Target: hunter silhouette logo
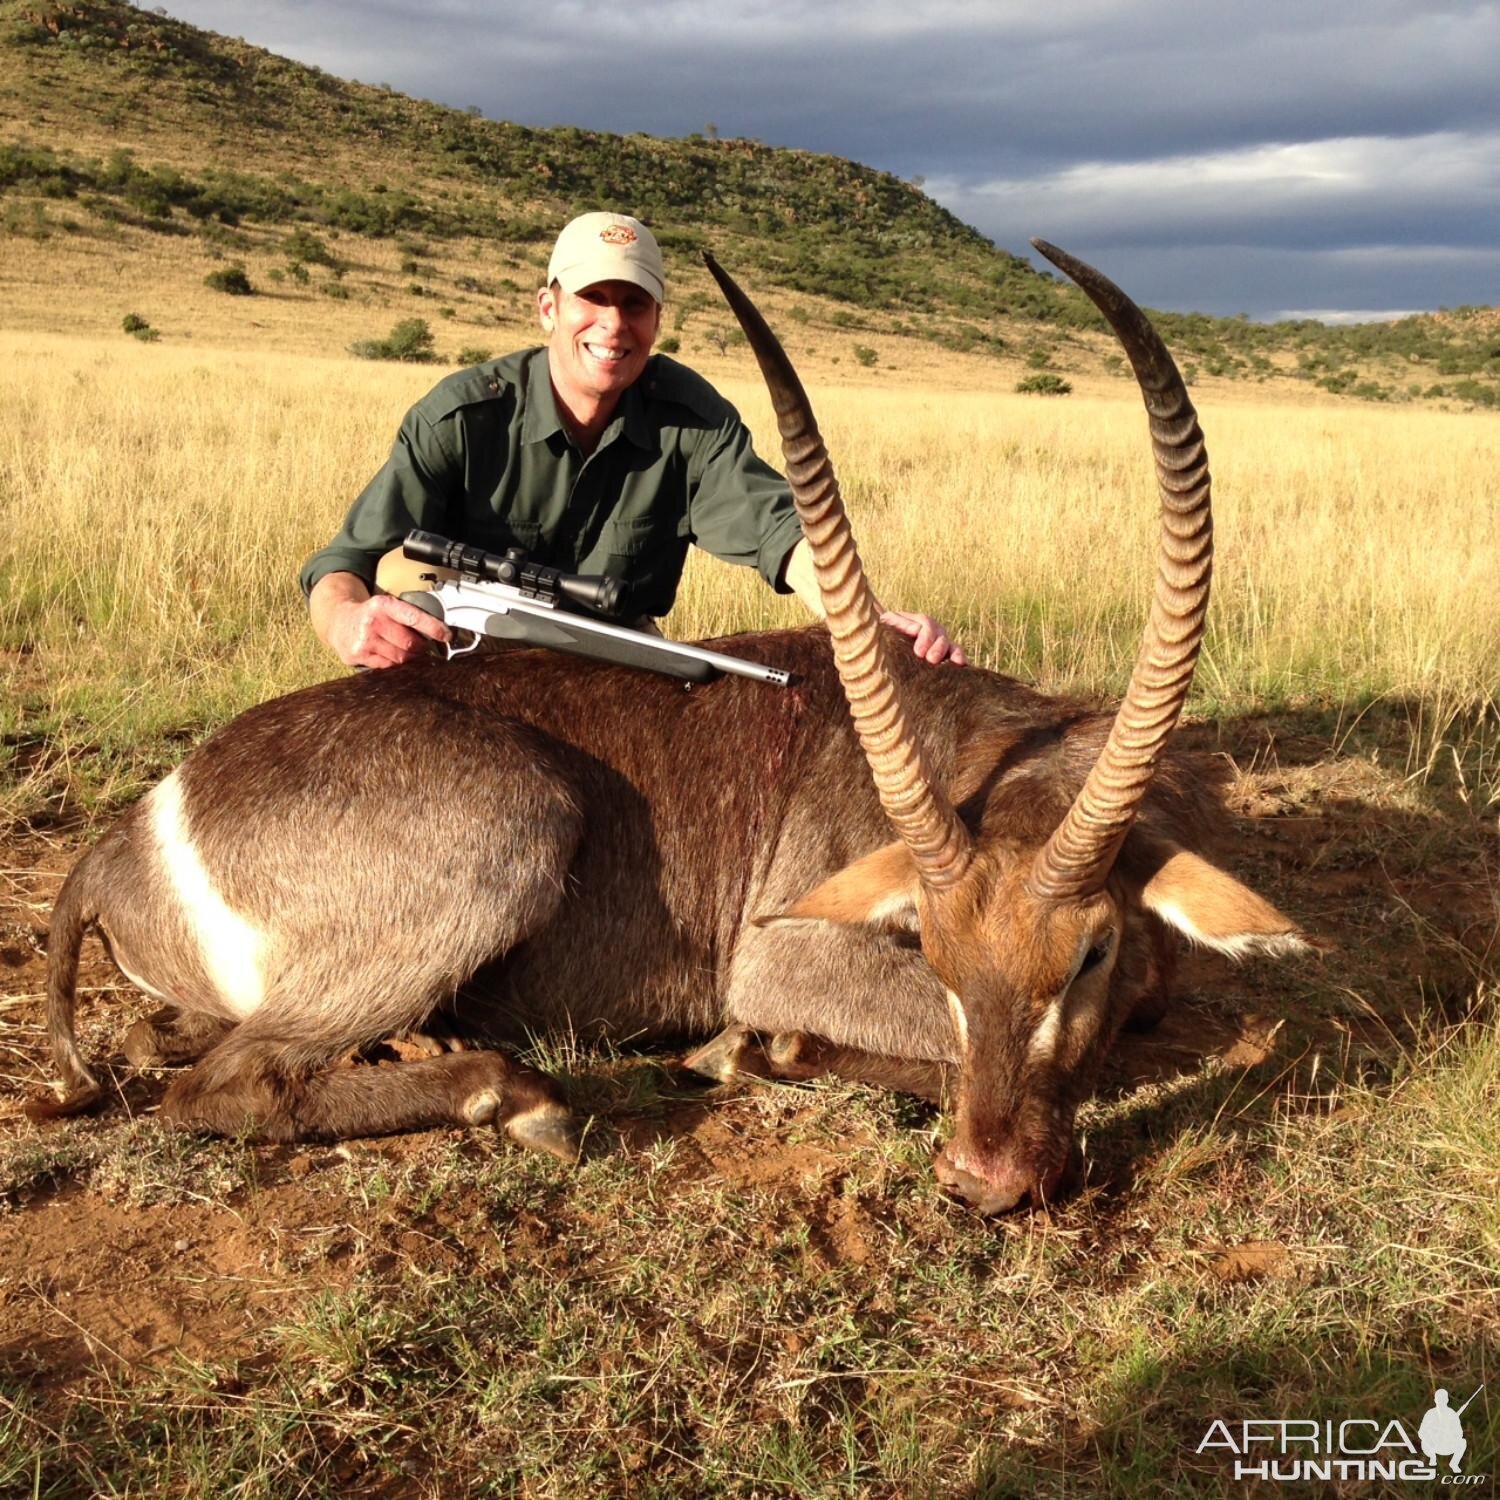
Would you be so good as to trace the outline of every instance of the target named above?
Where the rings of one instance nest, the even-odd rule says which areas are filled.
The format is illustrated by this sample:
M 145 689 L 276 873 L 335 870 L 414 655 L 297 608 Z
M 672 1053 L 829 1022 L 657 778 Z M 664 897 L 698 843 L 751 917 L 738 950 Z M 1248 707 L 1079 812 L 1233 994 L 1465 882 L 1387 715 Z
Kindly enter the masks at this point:
M 1435 1463 L 1438 1457 L 1450 1457 L 1450 1471 L 1457 1475 L 1460 1471 L 1460 1462 L 1467 1447 L 1460 1420 L 1463 1412 L 1478 1393 L 1477 1391 L 1455 1411 L 1449 1408 L 1447 1390 L 1440 1388 L 1435 1391 L 1433 1407 L 1424 1415 L 1418 1433 L 1418 1440 L 1429 1461 Z
M 1468 1446 L 1462 1430 L 1462 1414 L 1484 1388 L 1483 1384 L 1457 1408 L 1450 1407 L 1447 1389 L 1435 1389 L 1432 1406 L 1421 1419 L 1415 1438 L 1399 1419 L 1294 1420 L 1254 1419 L 1233 1423 L 1215 1419 L 1195 1450 L 1199 1455 L 1216 1449 L 1234 1456 L 1234 1480 L 1257 1479 L 1279 1482 L 1396 1480 L 1437 1482 L 1444 1486 L 1485 1487 L 1489 1475 L 1463 1473 L 1460 1465 Z M 1441 1459 L 1448 1459 L 1448 1473 L 1441 1472 Z
M 610 224 L 600 230 L 599 237 L 603 242 L 614 245 L 627 245 L 635 243 L 637 239 L 636 233 L 629 226 L 622 224 Z

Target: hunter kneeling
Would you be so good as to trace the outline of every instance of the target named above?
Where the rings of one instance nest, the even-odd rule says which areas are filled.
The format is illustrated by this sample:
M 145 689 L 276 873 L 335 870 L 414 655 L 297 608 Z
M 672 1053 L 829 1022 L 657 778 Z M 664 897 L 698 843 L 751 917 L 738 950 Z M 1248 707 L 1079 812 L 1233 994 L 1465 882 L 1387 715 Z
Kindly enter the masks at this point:
M 457 373 L 442 381 L 406 415 L 388 461 L 355 502 L 337 538 L 307 561 L 301 575 L 315 632 L 346 665 L 379 668 L 405 662 L 451 634 L 445 624 L 395 596 L 420 586 L 425 567 L 400 558 L 399 545 L 411 529 L 431 531 L 495 553 L 519 546 L 535 561 L 568 573 L 601 574 L 628 582 L 636 627 L 649 629 L 670 610 L 692 542 L 730 563 L 754 566 L 777 592 L 794 592 L 817 618 L 824 616 L 809 554 L 785 479 L 759 457 L 736 410 L 693 370 L 651 349 L 659 331 L 665 289 L 662 256 L 652 232 L 634 217 L 600 211 L 572 219 L 557 239 L 536 305 L 546 343 Z M 884 610 L 881 622 L 912 638 L 914 653 L 931 663 L 967 661 L 942 625 L 927 614 Z

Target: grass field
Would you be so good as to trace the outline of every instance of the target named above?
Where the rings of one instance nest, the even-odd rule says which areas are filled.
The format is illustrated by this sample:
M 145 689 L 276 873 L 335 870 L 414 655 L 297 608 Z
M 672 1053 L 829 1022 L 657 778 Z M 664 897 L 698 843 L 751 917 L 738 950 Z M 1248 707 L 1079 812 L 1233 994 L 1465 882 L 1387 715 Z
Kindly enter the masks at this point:
M 1306 967 L 1191 959 L 1181 1003 L 1156 1034 L 1127 1041 L 1083 1121 L 1090 1176 L 1081 1195 L 1047 1213 L 984 1223 L 940 1195 L 927 1164 L 942 1124 L 925 1106 L 855 1086 L 694 1088 L 666 1058 L 584 1056 L 552 1043 L 544 1056 L 594 1122 L 595 1151 L 576 1172 L 452 1131 L 341 1148 L 262 1148 L 168 1137 L 150 1118 L 165 1079 L 114 1068 L 123 1104 L 99 1119 L 42 1131 L 20 1119 L 19 1098 L 49 1081 L 38 1005 L 46 912 L 63 870 L 117 811 L 209 729 L 250 703 L 332 672 L 306 628 L 293 576 L 382 458 L 401 413 L 437 372 L 329 358 L 28 331 L 0 334 L 0 661 L 0 854 L 0 1495 L 1036 1495 L 1230 1492 L 1233 1458 L 1199 1446 L 1212 1420 L 1397 1418 L 1413 1433 L 1438 1384 L 1465 1400 L 1470 1473 L 1500 1468 L 1500 904 L 1495 826 L 1500 786 L 1500 424 L 1493 416 L 1291 403 L 1211 385 L 1197 392 L 1214 465 L 1219 567 L 1189 735 L 1230 759 L 1235 868 L 1334 946 Z M 1140 636 L 1151 562 L 1154 485 L 1139 402 L 1101 377 L 1065 401 L 1031 401 L 928 364 L 917 383 L 811 359 L 805 373 L 882 597 L 939 614 L 982 663 L 1073 693 L 1119 692 Z M 667 629 L 685 638 L 797 619 L 749 575 L 696 561 Z M 143 1002 L 96 953 L 85 970 L 84 1050 L 108 1060 Z M 747 360 L 691 356 L 766 434 L 769 414 Z

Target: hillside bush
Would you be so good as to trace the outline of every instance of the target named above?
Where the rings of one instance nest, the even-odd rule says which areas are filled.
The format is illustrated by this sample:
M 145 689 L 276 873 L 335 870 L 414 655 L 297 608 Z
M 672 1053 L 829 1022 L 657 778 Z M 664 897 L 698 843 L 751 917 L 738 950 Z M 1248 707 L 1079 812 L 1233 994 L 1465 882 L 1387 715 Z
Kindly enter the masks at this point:
M 1056 374 L 1042 373 L 1029 376 L 1017 382 L 1015 389 L 1016 393 L 1055 396 L 1065 396 L 1071 393 L 1073 388 L 1070 382 Z
M 351 353 L 360 358 L 417 363 L 434 363 L 438 357 L 434 349 L 434 335 L 425 319 L 409 318 L 395 324 L 386 339 L 357 341 L 349 346 Z
M 872 347 L 856 344 L 853 348 L 853 354 L 858 364 L 867 368 L 875 366 L 878 361 L 878 351 Z
M 290 262 L 323 266 L 337 271 L 341 265 L 329 247 L 318 235 L 303 227 L 299 227 L 285 238 L 281 247 Z
M 153 328 L 149 321 L 135 313 L 126 313 L 122 319 L 122 330 L 143 342 L 157 342 L 160 337 L 159 331 Z
M 471 366 L 486 363 L 492 358 L 492 351 L 482 346 L 469 346 L 459 350 L 455 357 L 455 363 L 461 366 Z
M 208 273 L 204 278 L 204 284 L 209 288 L 229 295 L 246 296 L 254 294 L 254 288 L 248 277 L 245 267 L 242 262 L 234 262 L 227 266 Z
M 672 335 L 657 340 L 656 351 L 667 354 L 675 354 L 680 351 L 681 345 L 680 339 Z

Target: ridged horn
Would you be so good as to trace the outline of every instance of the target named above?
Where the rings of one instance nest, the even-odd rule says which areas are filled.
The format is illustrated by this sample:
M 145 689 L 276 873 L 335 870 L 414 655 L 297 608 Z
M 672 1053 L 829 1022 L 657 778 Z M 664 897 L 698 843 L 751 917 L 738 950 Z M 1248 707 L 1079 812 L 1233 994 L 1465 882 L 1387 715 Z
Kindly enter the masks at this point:
M 778 423 L 793 500 L 812 554 L 841 682 L 884 810 L 913 857 L 923 883 L 937 890 L 953 885 L 967 869 L 972 853 L 970 836 L 928 771 L 922 747 L 908 722 L 887 659 L 887 633 L 879 627 L 878 610 L 857 551 L 831 463 L 803 387 L 787 355 L 751 301 L 707 251 L 703 258 L 739 321 L 766 381 Z
M 1171 354 L 1140 309 L 1100 272 L 1038 238 L 1030 242 L 1088 295 L 1113 328 L 1135 372 L 1147 409 L 1161 501 L 1161 530 L 1153 604 L 1130 683 L 1102 751 L 1065 818 L 1036 857 L 1028 882 L 1035 894 L 1055 900 L 1077 899 L 1097 892 L 1104 884 L 1186 701 L 1204 631 L 1212 562 L 1212 525 L 1207 454 L 1194 408 Z

